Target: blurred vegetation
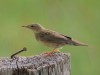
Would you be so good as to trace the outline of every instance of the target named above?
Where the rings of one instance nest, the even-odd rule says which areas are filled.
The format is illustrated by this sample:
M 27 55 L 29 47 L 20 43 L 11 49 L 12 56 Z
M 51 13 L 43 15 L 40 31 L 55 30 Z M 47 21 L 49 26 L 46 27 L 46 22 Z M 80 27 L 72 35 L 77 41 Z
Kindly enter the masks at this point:
M 13 53 L 23 48 L 23 47 L 27 47 L 29 51 L 21 53 L 20 55 L 26 56 L 30 56 L 34 55 L 39 54 L 42 52 L 48 51 L 52 50 L 50 48 L 46 47 L 40 43 L 35 40 L 33 33 L 29 30 L 21 27 L 21 26 L 26 25 L 32 23 L 39 23 L 46 27 L 46 28 L 51 29 L 70 36 L 79 41 L 89 44 L 90 47 L 82 47 L 66 46 L 60 51 L 64 52 L 68 52 L 71 53 L 71 74 L 74 75 L 100 75 L 100 33 L 99 35 L 100 29 L 100 1 L 98 0 L 0 0 L 0 57 L 8 57 Z

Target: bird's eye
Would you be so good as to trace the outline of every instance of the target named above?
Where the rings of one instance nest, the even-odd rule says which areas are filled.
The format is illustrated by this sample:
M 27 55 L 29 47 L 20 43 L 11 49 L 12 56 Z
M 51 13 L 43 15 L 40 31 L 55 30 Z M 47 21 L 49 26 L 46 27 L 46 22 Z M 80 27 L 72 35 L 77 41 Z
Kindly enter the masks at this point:
M 33 25 L 30 27 L 35 27 Z

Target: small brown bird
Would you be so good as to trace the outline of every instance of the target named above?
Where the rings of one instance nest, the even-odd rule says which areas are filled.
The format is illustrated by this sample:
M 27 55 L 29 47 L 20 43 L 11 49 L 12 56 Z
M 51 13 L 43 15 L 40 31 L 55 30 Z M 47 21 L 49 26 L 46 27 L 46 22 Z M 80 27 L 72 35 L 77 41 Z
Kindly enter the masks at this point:
M 49 30 L 45 28 L 39 24 L 29 24 L 31 25 L 23 26 L 21 27 L 25 27 L 31 29 L 34 33 L 37 40 L 48 46 L 53 48 L 53 52 L 57 52 L 59 48 L 60 48 L 65 45 L 69 45 L 80 46 L 89 46 L 83 43 L 81 43 L 75 40 L 70 37 L 59 33 L 51 30 Z

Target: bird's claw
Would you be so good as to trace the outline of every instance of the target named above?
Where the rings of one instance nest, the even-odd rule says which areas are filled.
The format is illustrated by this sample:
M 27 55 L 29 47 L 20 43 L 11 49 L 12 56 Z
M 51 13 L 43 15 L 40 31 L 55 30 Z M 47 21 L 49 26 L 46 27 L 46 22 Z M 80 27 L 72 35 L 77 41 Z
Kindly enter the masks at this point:
M 41 55 L 48 56 L 53 56 L 54 53 L 61 52 L 57 49 L 54 50 L 50 52 L 41 53 L 43 54 Z

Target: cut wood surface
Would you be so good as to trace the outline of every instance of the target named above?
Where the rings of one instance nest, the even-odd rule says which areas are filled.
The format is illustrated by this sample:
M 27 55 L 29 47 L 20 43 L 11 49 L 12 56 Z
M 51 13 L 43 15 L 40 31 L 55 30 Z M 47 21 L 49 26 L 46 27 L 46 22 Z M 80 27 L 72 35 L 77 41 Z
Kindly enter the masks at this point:
M 70 75 L 70 54 L 68 53 L 54 53 L 50 56 L 46 56 L 45 54 L 42 54 L 34 56 L 27 57 L 21 56 L 17 56 L 14 58 L 13 59 L 9 58 L 0 58 L 0 75 Z

